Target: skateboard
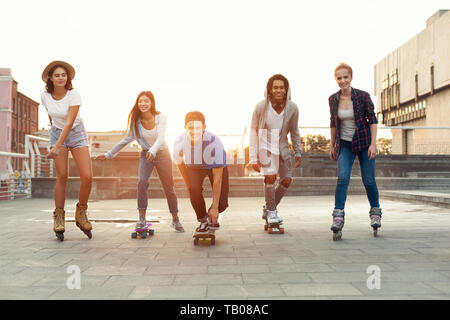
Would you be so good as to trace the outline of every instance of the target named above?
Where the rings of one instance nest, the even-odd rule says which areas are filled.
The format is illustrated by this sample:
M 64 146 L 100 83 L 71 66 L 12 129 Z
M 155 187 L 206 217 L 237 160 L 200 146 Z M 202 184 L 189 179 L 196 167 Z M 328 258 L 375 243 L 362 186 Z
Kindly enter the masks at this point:
M 209 241 L 211 245 L 215 245 L 215 230 L 209 230 L 206 232 L 200 232 L 194 231 L 193 235 L 194 241 L 194 245 L 198 245 L 200 241 L 204 242 L 208 242 Z
M 145 226 L 146 227 L 140 228 L 136 228 L 134 232 L 131 233 L 131 238 L 135 239 L 139 237 L 144 239 L 148 236 L 154 235 L 154 229 L 153 229 L 148 228 L 153 224 L 150 223 Z
M 282 223 L 279 223 L 269 224 L 266 219 L 265 225 L 264 226 L 264 230 L 268 232 L 270 234 L 278 233 L 280 234 L 284 234 L 284 227 L 281 227 Z

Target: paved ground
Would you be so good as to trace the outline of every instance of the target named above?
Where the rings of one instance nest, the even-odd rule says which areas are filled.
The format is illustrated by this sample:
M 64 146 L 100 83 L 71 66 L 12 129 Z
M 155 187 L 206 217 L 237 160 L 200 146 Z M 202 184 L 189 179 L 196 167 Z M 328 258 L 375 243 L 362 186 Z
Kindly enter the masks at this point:
M 43 199 L 0 201 L 0 299 L 450 299 L 450 209 L 385 200 L 381 202 L 384 210 L 383 223 L 378 239 L 373 237 L 369 224 L 367 199 L 363 196 L 349 196 L 343 241 L 333 243 L 330 228 L 333 197 L 326 196 L 306 197 L 286 197 L 278 209 L 285 221 L 286 233 L 282 235 L 270 235 L 264 232 L 260 212 L 262 198 L 231 198 L 229 210 L 221 217 L 221 230 L 217 232 L 216 246 L 194 246 L 191 235 L 197 224 L 188 199 L 179 199 L 180 214 L 186 233 L 175 233 L 169 226 L 170 217 L 165 199 L 151 199 L 152 217 L 161 221 L 155 225 L 156 235 L 149 239 L 130 239 L 133 223 L 94 222 L 93 239 L 89 240 L 72 222 L 67 223 L 64 243 L 57 241 L 52 230 L 52 200 Z M 106 200 L 90 203 L 90 219 L 136 220 L 135 200 Z M 75 276 L 66 272 L 69 266 L 78 266 L 81 272 L 81 289 L 69 289 L 66 282 Z M 379 271 L 380 289 L 369 289 L 367 284 L 376 284 L 377 273 L 366 273 L 369 267 Z M 68 219 L 73 218 L 75 201 L 71 200 L 67 202 Z

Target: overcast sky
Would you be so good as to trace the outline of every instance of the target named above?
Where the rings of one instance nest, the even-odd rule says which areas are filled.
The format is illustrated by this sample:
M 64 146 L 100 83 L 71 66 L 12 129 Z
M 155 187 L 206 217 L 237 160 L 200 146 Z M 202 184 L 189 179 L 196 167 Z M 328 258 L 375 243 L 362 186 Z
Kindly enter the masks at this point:
M 168 116 L 168 134 L 178 134 L 184 125 L 184 115 L 191 110 L 199 110 L 205 113 L 208 129 L 218 134 L 239 134 L 249 124 L 254 106 L 263 98 L 264 88 L 268 78 L 275 73 L 282 73 L 289 79 L 292 91 L 292 99 L 300 108 L 300 126 L 325 126 L 329 125 L 328 96 L 338 90 L 333 75 L 334 67 L 341 62 L 348 62 L 354 69 L 353 86 L 368 91 L 373 96 L 374 65 L 426 27 L 426 20 L 439 9 L 448 9 L 449 1 L 433 0 L 414 2 L 397 0 L 357 1 L 343 0 L 337 1 L 229 0 L 139 1 L 135 0 L 107 1 L 22 0 L 2 1 L 0 24 L 1 35 L 0 67 L 11 68 L 19 91 L 39 102 L 44 85 L 40 77 L 43 69 L 51 60 L 63 60 L 72 64 L 77 71 L 73 84 L 80 91 L 83 101 L 81 113 L 88 131 L 124 130 L 129 112 L 141 90 L 151 90 L 155 95 L 157 108 Z M 44 107 L 40 107 L 39 128 L 47 127 L 48 119 Z

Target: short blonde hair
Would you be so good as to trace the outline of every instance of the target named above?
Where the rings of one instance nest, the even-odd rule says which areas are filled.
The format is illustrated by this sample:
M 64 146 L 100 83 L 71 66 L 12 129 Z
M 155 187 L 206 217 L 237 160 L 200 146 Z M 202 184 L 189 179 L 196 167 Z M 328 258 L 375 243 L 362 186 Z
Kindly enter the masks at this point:
M 347 69 L 349 72 L 352 78 L 353 76 L 353 72 L 351 66 L 346 63 L 341 63 L 335 68 L 334 75 L 336 79 L 336 74 L 338 70 L 343 69 Z

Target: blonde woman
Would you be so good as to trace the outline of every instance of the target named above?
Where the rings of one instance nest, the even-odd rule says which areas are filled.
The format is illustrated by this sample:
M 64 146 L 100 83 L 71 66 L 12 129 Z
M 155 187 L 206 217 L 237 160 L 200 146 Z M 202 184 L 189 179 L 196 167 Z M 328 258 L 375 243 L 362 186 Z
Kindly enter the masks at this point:
M 371 226 L 374 230 L 374 236 L 378 235 L 377 230 L 381 225 L 381 210 L 379 202 L 379 194 L 375 178 L 375 167 L 377 124 L 377 120 L 374 110 L 374 106 L 369 93 L 351 87 L 353 73 L 352 69 L 348 64 L 342 63 L 335 70 L 335 78 L 340 90 L 329 97 L 331 142 L 329 154 L 331 159 L 338 162 L 338 177 L 335 195 L 335 206 L 332 214 L 333 222 L 331 229 L 333 233 L 333 240 L 341 240 L 344 223 L 346 197 L 353 164 L 357 155 L 359 160 L 362 178 L 371 209 L 369 213 L 371 221 Z

